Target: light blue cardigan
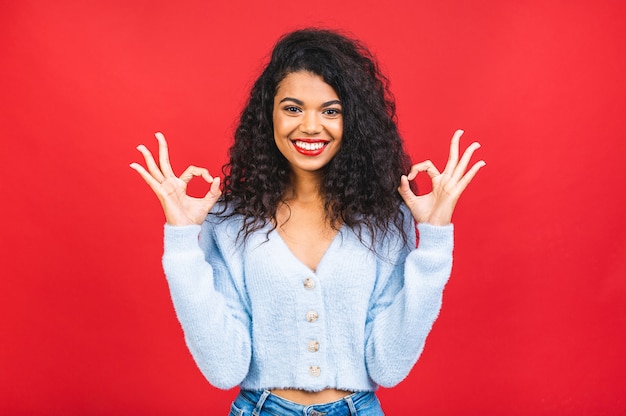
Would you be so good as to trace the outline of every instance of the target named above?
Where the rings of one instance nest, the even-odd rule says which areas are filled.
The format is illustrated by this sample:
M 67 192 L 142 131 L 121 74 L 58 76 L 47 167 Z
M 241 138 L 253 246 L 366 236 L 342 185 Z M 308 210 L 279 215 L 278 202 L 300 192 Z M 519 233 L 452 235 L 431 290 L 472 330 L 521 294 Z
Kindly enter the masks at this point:
M 422 352 L 426 338 L 440 310 L 443 290 L 451 271 L 454 227 L 419 224 L 419 246 L 415 251 L 415 226 L 407 209 L 405 229 L 409 237 L 408 246 L 398 237 L 376 242 L 376 253 L 361 242 L 350 228 L 342 227 L 314 272 L 295 257 L 276 231 L 269 232 L 270 226 L 250 236 L 244 243 L 236 238 L 242 222 L 238 216 L 223 221 L 210 214 L 202 225 L 176 227 L 166 225 L 163 264 L 177 315 L 183 329 L 188 347 L 200 370 L 212 385 L 226 390 L 235 386 L 250 390 L 288 388 L 316 391 L 333 388 L 350 391 L 374 391 L 378 385 L 389 387 L 397 384 L 406 377 Z

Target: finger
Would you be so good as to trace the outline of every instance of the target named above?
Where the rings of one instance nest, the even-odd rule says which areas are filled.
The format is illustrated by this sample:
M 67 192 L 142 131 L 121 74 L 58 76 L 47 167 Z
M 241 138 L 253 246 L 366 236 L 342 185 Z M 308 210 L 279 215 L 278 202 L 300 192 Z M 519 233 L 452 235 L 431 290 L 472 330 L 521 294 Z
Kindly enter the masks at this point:
M 459 145 L 460 139 L 464 132 L 465 131 L 458 129 L 454 134 L 451 141 L 449 157 L 446 165 L 444 169 L 444 173 L 449 173 L 453 172 L 458 162 L 459 152 Z
M 175 176 L 169 160 L 169 155 L 167 142 L 164 136 L 161 132 L 156 132 L 155 136 L 159 144 L 159 164 L 162 172 L 165 177 L 171 177 Z
M 421 162 L 412 166 L 410 171 L 407 176 L 408 180 L 414 180 L 418 173 L 422 172 L 426 172 L 431 179 L 441 174 L 430 159 L 425 161 Z
M 398 188 L 398 190 L 401 194 L 409 192 L 413 192 L 411 191 L 409 180 L 406 174 L 401 176 L 400 184 Z
M 143 145 L 137 146 L 137 150 L 141 152 L 144 158 L 149 172 L 158 182 L 162 182 L 164 180 L 164 176 L 156 163 L 150 151 Z
M 459 196 L 466 188 L 481 168 L 487 164 L 482 159 L 473 165 L 470 169 L 459 181 L 457 185 L 457 191 Z
M 200 176 L 204 178 L 208 183 L 212 183 L 213 179 L 210 175 L 207 169 L 198 167 L 191 165 L 181 174 L 180 179 L 186 183 L 189 183 L 192 178 Z
M 210 191 L 205 195 L 204 199 L 210 202 L 214 202 L 215 201 L 221 196 L 220 183 L 221 181 L 219 177 L 212 179 Z
M 416 196 L 410 186 L 409 180 L 406 174 L 401 176 L 400 184 L 397 190 L 403 199 L 406 204 L 409 205 L 411 200 L 416 197 Z
M 452 174 L 452 179 L 457 181 L 461 179 L 467 169 L 469 165 L 470 160 L 474 152 L 482 146 L 478 142 L 474 142 L 466 149 L 461 159 L 455 168 Z
M 160 186 L 160 182 L 151 175 L 144 167 L 137 163 L 130 163 L 130 167 L 139 173 L 144 180 L 151 188 L 156 194 Z

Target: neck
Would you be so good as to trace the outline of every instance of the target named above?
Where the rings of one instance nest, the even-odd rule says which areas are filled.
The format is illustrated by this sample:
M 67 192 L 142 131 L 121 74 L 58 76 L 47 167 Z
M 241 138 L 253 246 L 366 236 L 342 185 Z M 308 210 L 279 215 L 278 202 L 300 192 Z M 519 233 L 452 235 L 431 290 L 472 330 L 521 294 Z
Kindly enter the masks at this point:
M 322 178 L 320 173 L 316 172 L 292 172 L 291 177 L 291 187 L 285 195 L 285 201 L 296 200 L 300 202 L 319 202 L 321 195 L 321 190 L 320 192 Z

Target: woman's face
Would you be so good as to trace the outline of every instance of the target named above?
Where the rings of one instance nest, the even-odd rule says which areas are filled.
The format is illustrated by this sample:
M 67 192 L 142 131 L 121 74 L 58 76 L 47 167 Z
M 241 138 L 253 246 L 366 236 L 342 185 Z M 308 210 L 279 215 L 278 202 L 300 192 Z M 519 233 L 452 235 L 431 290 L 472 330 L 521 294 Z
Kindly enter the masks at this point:
M 320 170 L 336 155 L 340 148 L 342 139 L 343 127 L 342 105 L 337 94 L 331 86 L 325 83 L 320 76 L 304 71 L 289 73 L 279 84 L 274 100 L 273 119 L 275 143 L 282 154 L 288 161 L 293 172 L 314 172 Z

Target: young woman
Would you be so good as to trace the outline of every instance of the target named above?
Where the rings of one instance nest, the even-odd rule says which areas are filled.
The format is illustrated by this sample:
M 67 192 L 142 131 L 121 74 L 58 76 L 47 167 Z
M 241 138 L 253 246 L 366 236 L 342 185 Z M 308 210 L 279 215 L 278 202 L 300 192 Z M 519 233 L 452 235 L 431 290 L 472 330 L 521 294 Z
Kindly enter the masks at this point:
M 451 271 L 453 238 L 451 218 L 457 199 L 484 163 L 480 160 L 468 169 L 471 156 L 480 145 L 473 142 L 461 156 L 459 152 L 460 130 L 452 137 L 449 160 L 441 173 L 429 160 L 411 166 L 395 124 L 395 107 L 384 76 L 380 72 L 372 55 L 358 42 L 330 30 L 306 29 L 287 34 L 276 44 L 270 61 L 252 88 L 248 102 L 241 115 L 229 161 L 224 168 L 224 186 L 205 169 L 191 166 L 177 177 L 169 164 L 167 142 L 158 132 L 158 163 L 144 145 L 138 147 L 147 165 L 131 164 L 160 199 L 166 218 L 163 264 L 177 315 L 181 323 L 190 352 L 207 380 L 218 388 L 240 387 L 240 393 L 231 408 L 231 414 L 316 415 L 382 415 L 382 410 L 374 392 L 379 385 L 392 386 L 403 380 L 416 362 L 440 308 L 443 289 Z M 204 198 L 192 198 L 185 193 L 188 182 L 198 175 L 211 185 Z M 417 197 L 410 184 L 421 171 L 431 176 L 433 191 Z

